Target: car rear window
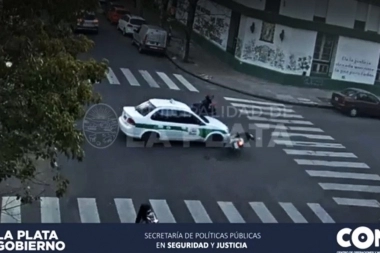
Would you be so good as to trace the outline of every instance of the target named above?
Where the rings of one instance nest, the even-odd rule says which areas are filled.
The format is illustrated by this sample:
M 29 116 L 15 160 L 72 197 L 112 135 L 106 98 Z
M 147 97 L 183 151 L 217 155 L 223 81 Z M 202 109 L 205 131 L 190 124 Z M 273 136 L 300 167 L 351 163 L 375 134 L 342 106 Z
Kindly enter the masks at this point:
M 350 97 L 356 96 L 358 93 L 358 91 L 351 89 L 348 89 L 344 90 L 341 92 L 342 94 L 347 96 Z
M 157 108 L 153 105 L 153 104 L 148 101 L 145 102 L 135 107 L 135 110 L 141 114 L 142 116 L 146 116 L 147 115 L 151 112 Z
M 125 10 L 117 10 L 116 13 L 121 15 L 125 15 L 130 13 L 129 12 Z
M 84 18 L 84 19 L 88 20 L 92 20 L 96 19 L 96 16 L 93 14 L 86 14 Z
M 132 25 L 139 25 L 140 26 L 146 23 L 145 20 L 137 19 L 131 19 L 130 22 Z

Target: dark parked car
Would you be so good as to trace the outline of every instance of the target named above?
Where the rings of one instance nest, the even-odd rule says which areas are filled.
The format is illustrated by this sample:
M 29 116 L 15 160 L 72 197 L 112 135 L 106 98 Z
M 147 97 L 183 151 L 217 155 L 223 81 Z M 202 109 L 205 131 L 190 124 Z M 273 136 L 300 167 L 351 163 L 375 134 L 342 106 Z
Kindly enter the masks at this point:
M 349 88 L 339 92 L 335 92 L 332 94 L 331 103 L 335 108 L 344 113 L 348 114 L 352 117 L 359 116 L 357 115 L 376 117 L 380 117 L 380 99 L 375 95 L 367 91 L 355 88 Z

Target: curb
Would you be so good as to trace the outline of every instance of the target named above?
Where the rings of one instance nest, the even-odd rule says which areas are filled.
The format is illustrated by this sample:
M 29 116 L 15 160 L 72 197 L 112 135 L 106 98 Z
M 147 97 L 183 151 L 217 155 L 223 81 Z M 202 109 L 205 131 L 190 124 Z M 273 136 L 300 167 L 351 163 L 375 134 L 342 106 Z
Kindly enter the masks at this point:
M 203 81 L 207 82 L 213 85 L 221 87 L 235 92 L 246 95 L 261 99 L 266 100 L 273 102 L 281 103 L 289 105 L 317 108 L 326 109 L 333 109 L 333 107 L 329 105 L 315 104 L 309 104 L 293 102 L 288 101 L 275 98 L 266 96 L 264 96 L 252 93 L 243 91 L 235 88 L 230 87 L 226 85 L 203 78 L 181 66 L 177 63 L 167 54 L 166 55 L 167 59 L 174 65 L 179 69 L 188 74 Z

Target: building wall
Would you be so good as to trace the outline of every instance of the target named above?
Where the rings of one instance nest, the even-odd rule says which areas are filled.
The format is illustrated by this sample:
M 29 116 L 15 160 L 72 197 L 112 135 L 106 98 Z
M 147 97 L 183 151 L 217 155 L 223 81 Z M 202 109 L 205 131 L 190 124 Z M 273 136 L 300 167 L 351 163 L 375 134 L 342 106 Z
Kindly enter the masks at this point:
M 315 45 L 316 37 L 317 33 L 313 31 L 301 30 L 274 24 L 269 24 L 253 18 L 242 16 L 240 26 L 238 44 L 235 57 L 244 62 L 250 64 L 284 73 L 298 75 L 310 75 L 312 58 Z M 284 38 L 282 42 L 280 35 L 284 30 Z M 254 23 L 254 29 L 253 34 L 251 28 Z
M 234 1 L 247 7 L 256 9 L 260 10 L 264 10 L 265 6 L 265 4 L 266 0 L 234 0 Z
M 340 37 L 337 48 L 335 57 L 335 61 L 332 75 L 332 79 L 359 83 L 370 84 L 374 84 L 377 72 L 378 65 L 380 54 L 380 44 L 378 43 L 371 42 L 344 37 Z
M 194 31 L 201 35 L 223 50 L 225 51 L 227 47 L 227 42 L 228 38 L 230 21 L 231 17 L 231 10 L 211 1 L 207 0 L 200 0 L 198 3 L 193 27 Z M 176 19 L 185 24 L 187 20 L 187 0 L 179 0 L 177 4 L 178 6 L 176 12 Z

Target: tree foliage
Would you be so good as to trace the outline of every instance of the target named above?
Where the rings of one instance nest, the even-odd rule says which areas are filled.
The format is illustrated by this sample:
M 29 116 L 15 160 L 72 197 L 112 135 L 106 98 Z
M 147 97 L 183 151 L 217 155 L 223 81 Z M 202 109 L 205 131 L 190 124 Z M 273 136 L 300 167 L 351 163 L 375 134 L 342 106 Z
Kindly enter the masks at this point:
M 76 121 L 82 118 L 87 104 L 99 101 L 99 96 L 93 92 L 93 81 L 103 79 L 107 68 L 106 62 L 97 62 L 93 60 L 79 60 L 77 56 L 90 50 L 94 43 L 84 36 L 74 34 L 70 28 L 71 24 L 76 21 L 78 13 L 82 10 L 96 11 L 98 4 L 98 0 L 3 0 L 0 16 L 0 25 L 1 29 L 0 38 L 0 181 L 2 186 L 10 180 L 21 186 L 21 191 L 17 192 L 23 201 L 32 201 L 35 196 L 33 192 L 33 181 L 39 172 L 34 162 L 36 158 L 41 158 L 51 162 L 50 171 L 46 172 L 55 182 L 55 192 L 60 198 L 65 192 L 69 182 L 62 176 L 60 168 L 56 166 L 57 156 L 62 153 L 69 158 L 81 160 L 84 154 L 81 146 L 84 140 L 82 132 L 75 125 Z

